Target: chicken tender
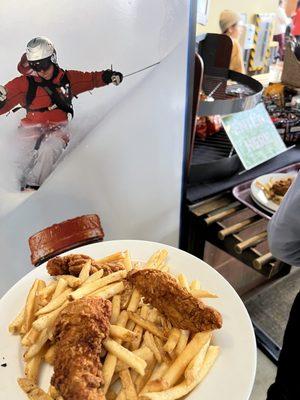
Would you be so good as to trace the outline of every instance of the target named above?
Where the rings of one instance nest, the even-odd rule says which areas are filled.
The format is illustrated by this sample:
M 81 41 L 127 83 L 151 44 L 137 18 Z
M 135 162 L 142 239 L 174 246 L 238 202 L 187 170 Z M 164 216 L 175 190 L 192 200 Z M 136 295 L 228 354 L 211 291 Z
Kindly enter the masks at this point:
M 104 269 L 104 276 L 116 271 L 125 269 L 125 267 L 122 263 L 118 262 L 111 262 L 103 264 L 98 264 L 92 259 L 88 256 L 80 254 L 71 254 L 66 256 L 58 256 L 48 261 L 47 266 L 48 273 L 52 276 L 59 275 L 72 275 L 78 277 L 84 264 L 89 260 L 91 260 L 91 267 L 90 275 L 100 269 Z
M 54 375 L 52 376 L 51 383 L 60 393 L 65 400 L 105 400 L 105 397 L 101 389 L 103 381 L 100 358 L 100 354 L 102 346 L 102 341 L 108 336 L 109 330 L 109 324 L 111 313 L 111 303 L 99 297 L 88 297 L 71 302 L 60 314 L 55 325 L 54 336 L 56 344 L 54 367 Z
M 181 287 L 171 275 L 162 271 L 153 269 L 143 269 L 141 270 L 134 270 L 128 274 L 127 278 L 144 297 L 146 302 L 157 308 L 172 324 L 175 328 L 185 329 L 194 332 L 206 331 L 221 328 L 222 324 L 222 317 L 220 313 L 212 307 L 206 306 L 203 302 L 192 295 L 185 289 Z

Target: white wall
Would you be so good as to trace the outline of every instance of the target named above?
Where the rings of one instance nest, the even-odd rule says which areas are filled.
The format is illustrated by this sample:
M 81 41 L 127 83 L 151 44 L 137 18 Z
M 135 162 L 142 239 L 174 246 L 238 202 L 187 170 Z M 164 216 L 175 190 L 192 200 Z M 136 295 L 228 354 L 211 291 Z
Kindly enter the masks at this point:
M 71 124 L 73 138 L 67 154 L 39 191 L 29 197 L 19 192 L 10 154 L 18 121 L 23 113 L 1 117 L 0 134 L 0 230 L 1 274 L 5 271 L 5 278 L 0 284 L 0 294 L 30 269 L 28 237 L 39 230 L 54 223 L 86 213 L 97 213 L 101 218 L 107 239 L 132 238 L 158 241 L 176 246 L 178 242 L 182 160 L 183 155 L 189 2 L 177 0 L 126 1 L 90 0 L 85 2 L 29 0 L 25 2 L 1 0 L 1 22 L 0 48 L 5 57 L 1 57 L 1 78 L 4 83 L 15 76 L 16 65 L 27 41 L 38 34 L 48 36 L 55 42 L 61 67 L 68 68 L 90 70 L 109 68 L 112 62 L 115 69 L 128 73 L 160 60 L 159 66 L 127 79 L 118 87 L 110 86 L 93 91 L 93 95 L 86 93 L 74 101 L 75 117 Z

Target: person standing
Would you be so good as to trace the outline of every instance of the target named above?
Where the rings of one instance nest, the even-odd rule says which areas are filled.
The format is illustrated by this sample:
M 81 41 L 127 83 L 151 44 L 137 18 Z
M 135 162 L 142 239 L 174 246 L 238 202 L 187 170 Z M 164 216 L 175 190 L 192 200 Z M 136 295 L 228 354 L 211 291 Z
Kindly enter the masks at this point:
M 52 171 L 54 166 L 65 148 L 68 144 L 70 136 L 68 129 L 68 115 L 73 116 L 73 110 L 72 99 L 81 93 L 113 83 L 118 86 L 122 81 L 123 76 L 120 72 L 109 70 L 94 72 L 85 72 L 73 70 L 63 70 L 58 64 L 56 51 L 52 42 L 47 37 L 36 37 L 27 44 L 26 52 L 22 57 L 17 69 L 22 75 L 0 87 L 0 115 L 5 114 L 19 105 L 26 110 L 26 116 L 21 120 L 20 129 L 27 142 L 27 163 L 24 167 L 20 185 L 22 190 L 37 190 Z
M 285 196 L 278 210 L 274 215 L 268 225 L 268 238 L 270 250 L 275 257 L 293 266 L 300 267 L 300 172 Z M 300 348 L 299 340 L 300 336 L 300 291 L 296 297 L 292 306 L 284 335 L 283 346 L 279 358 L 277 373 L 275 381 L 270 387 L 267 394 L 267 400 L 293 400 L 300 399 L 299 370 Z
M 279 3 L 276 13 L 275 18 L 275 23 L 273 40 L 277 42 L 278 42 L 278 55 L 280 60 L 283 61 L 284 56 L 285 44 L 285 35 L 287 28 L 288 24 L 289 26 L 291 22 L 291 20 L 286 14 L 285 8 L 286 2 L 285 0 L 280 0 Z
M 242 73 L 245 73 L 245 69 L 243 59 L 242 51 L 238 40 L 241 33 L 240 29 L 241 21 L 241 16 L 237 13 L 233 11 L 229 10 L 224 10 L 220 15 L 219 22 L 220 28 L 222 33 L 228 35 L 232 40 L 233 44 L 232 51 L 229 68 L 234 71 Z

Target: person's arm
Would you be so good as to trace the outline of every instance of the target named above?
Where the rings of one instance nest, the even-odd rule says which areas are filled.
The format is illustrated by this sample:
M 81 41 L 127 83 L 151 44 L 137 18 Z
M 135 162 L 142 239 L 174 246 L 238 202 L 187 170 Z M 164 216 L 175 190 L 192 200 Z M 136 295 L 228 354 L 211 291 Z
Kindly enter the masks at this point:
M 271 253 L 277 258 L 293 266 L 300 266 L 300 172 L 285 196 L 278 210 L 274 215 L 268 225 L 268 240 Z
M 77 95 L 86 91 L 89 91 L 99 87 L 105 86 L 111 83 L 117 84 L 121 83 L 123 77 L 121 73 L 114 71 L 109 70 L 96 72 L 85 72 L 72 70 L 68 70 L 66 73 L 70 82 L 71 88 L 73 95 Z M 119 82 L 114 81 L 115 78 L 119 78 Z
M 5 89 L 4 91 L 2 88 L 1 92 L 2 94 L 0 98 L 0 115 L 6 113 L 12 109 L 19 104 L 24 104 L 24 97 L 27 90 L 28 85 L 27 81 L 25 77 L 18 77 L 1 87 Z

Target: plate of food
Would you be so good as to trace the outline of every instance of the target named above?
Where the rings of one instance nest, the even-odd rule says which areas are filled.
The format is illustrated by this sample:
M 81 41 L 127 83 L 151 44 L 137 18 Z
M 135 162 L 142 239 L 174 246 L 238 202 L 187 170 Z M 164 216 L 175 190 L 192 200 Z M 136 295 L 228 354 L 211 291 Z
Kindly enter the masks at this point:
M 270 212 L 275 212 L 279 207 L 282 201 L 284 196 L 288 190 L 292 183 L 296 175 L 297 174 L 291 173 L 271 173 L 259 177 L 254 180 L 251 185 L 251 196 L 255 202 L 263 208 Z
M 196 257 L 173 247 L 153 242 L 130 240 L 120 240 L 99 243 L 83 246 L 54 258 L 29 273 L 13 286 L 0 301 L 0 310 L 2 321 L 0 328 L 0 391 L 3 398 L 14 400 L 30 398 L 34 400 L 137 399 L 170 400 L 182 398 L 193 400 L 199 399 L 248 400 L 253 386 L 256 368 L 256 343 L 251 321 L 244 305 L 234 289 L 217 271 Z

